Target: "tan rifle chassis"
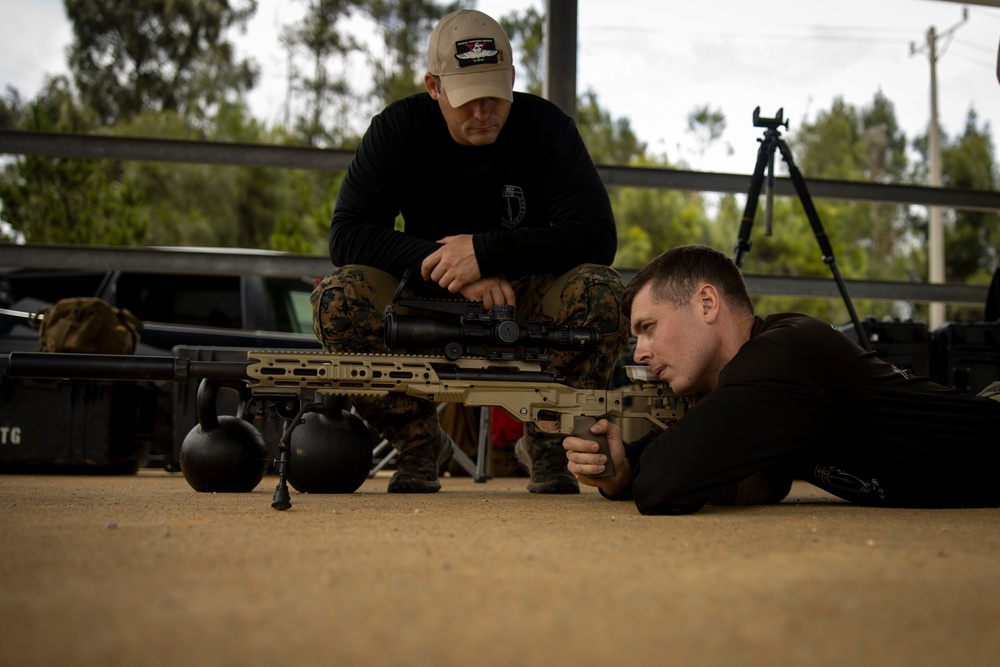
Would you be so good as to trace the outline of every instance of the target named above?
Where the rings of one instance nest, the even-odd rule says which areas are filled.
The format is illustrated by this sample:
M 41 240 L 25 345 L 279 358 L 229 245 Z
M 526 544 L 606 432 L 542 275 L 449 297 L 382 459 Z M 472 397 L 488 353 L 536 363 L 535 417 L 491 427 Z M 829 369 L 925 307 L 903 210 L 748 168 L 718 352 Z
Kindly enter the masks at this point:
M 431 356 L 326 354 L 283 351 L 249 351 L 247 372 L 252 393 L 261 397 L 294 394 L 309 388 L 319 394 L 353 396 L 383 396 L 393 393 L 402 393 L 432 401 L 459 403 L 472 407 L 489 406 L 500 408 L 521 422 L 556 421 L 559 433 L 570 434 L 574 432 L 574 418 L 584 416 L 595 417 L 640 418 L 665 429 L 690 407 L 689 401 L 672 394 L 663 382 L 642 382 L 617 390 L 576 389 L 555 380 L 532 362 L 487 360 L 480 358 L 463 358 L 453 361 Z
M 599 452 L 608 456 L 606 470 L 598 476 L 614 476 L 615 469 L 605 437 L 590 433 L 589 426 L 598 418 L 641 419 L 664 429 L 683 415 L 693 403 L 673 394 L 665 383 L 650 380 L 646 367 L 629 367 L 629 375 L 636 383 L 619 390 L 593 390 L 572 388 L 542 370 L 537 362 L 494 360 L 464 357 L 454 361 L 432 356 L 374 355 L 341 355 L 296 351 L 250 350 L 246 362 L 204 361 L 173 357 L 117 355 L 13 352 L 9 354 L 7 372 L 11 377 L 167 381 L 183 381 L 194 378 L 247 383 L 252 396 L 266 400 L 299 400 L 300 415 L 290 421 L 280 443 L 281 455 L 275 465 L 280 478 L 271 506 L 281 511 L 291 507 L 286 478 L 289 457 L 288 438 L 305 413 L 313 405 L 311 395 L 383 396 L 396 392 L 437 402 L 451 402 L 480 407 L 499 407 L 520 422 L 555 421 L 559 433 L 572 434 L 598 441 Z

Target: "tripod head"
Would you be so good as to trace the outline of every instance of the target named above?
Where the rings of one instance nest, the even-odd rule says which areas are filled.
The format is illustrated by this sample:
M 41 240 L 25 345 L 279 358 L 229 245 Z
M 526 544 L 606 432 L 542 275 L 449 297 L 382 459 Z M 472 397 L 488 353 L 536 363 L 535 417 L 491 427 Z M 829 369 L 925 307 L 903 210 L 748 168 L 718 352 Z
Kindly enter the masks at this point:
M 777 130 L 779 127 L 784 126 L 787 131 L 789 125 L 788 121 L 783 118 L 783 108 L 780 108 L 774 118 L 764 118 L 760 116 L 760 108 L 758 105 L 753 112 L 753 123 L 754 127 L 763 127 L 773 131 Z

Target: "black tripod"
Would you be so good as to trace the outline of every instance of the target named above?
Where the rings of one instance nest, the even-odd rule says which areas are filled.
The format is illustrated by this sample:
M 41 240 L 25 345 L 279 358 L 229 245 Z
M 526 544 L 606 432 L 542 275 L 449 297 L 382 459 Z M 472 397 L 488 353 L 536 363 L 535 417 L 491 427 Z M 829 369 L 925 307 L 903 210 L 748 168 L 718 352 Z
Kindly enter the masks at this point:
M 783 125 L 787 129 L 789 124 L 783 118 L 783 109 L 779 109 L 775 118 L 761 118 L 758 106 L 753 113 L 753 126 L 766 128 L 760 146 L 735 249 L 734 262 L 741 268 L 743 255 L 751 249 L 750 236 L 761 190 L 767 177 L 765 221 L 765 234 L 770 235 L 772 231 L 772 208 L 774 192 L 774 151 L 778 148 L 789 170 L 789 174 L 821 250 L 823 262 L 829 266 L 848 311 L 860 344 L 865 349 L 871 351 L 871 346 L 862 324 L 857 315 L 846 286 L 837 265 L 833 250 L 814 206 L 803 177 L 794 163 L 790 149 L 782 138 L 778 129 Z

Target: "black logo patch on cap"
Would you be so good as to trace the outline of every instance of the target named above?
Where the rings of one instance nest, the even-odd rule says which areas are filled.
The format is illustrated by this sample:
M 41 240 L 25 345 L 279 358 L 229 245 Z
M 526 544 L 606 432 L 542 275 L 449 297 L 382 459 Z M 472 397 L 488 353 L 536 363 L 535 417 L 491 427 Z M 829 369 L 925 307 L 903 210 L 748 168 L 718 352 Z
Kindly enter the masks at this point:
M 456 52 L 455 57 L 460 67 L 484 64 L 496 64 L 500 62 L 501 55 L 492 38 L 474 38 L 455 42 Z

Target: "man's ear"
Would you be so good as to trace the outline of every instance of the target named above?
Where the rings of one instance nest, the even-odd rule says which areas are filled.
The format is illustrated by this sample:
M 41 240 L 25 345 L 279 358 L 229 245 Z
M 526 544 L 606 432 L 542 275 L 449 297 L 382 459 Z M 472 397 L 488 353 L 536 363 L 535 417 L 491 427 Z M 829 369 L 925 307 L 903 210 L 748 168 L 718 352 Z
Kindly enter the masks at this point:
M 437 78 L 432 73 L 426 72 L 424 78 L 425 88 L 431 97 L 436 101 L 439 97 L 439 87 Z
M 721 310 L 721 298 L 718 290 L 714 285 L 708 284 L 703 284 L 695 291 L 695 297 L 701 309 L 701 313 L 707 323 L 712 323 L 717 319 Z

